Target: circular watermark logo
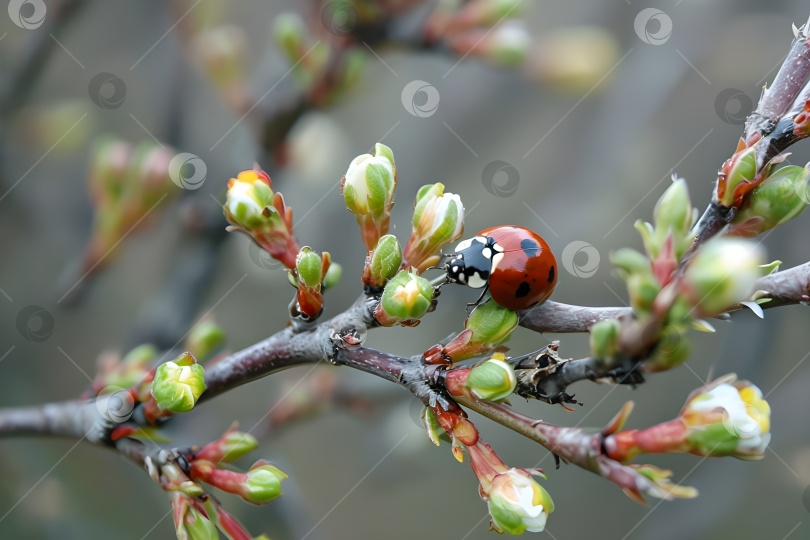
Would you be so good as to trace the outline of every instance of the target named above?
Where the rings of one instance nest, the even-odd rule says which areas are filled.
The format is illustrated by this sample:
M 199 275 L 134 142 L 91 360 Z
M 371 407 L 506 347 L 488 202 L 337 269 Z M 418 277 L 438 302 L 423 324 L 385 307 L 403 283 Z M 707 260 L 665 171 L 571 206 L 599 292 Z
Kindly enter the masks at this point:
M 40 343 L 49 339 L 53 332 L 54 328 L 54 316 L 44 308 L 36 305 L 29 305 L 22 309 L 18 314 L 16 318 L 16 326 L 18 331 L 22 337 L 31 342 Z
M 44 0 L 11 0 L 8 5 L 8 13 L 13 23 L 21 28 L 28 29 L 35 29 L 41 26 L 45 19 L 47 8 Z
M 673 26 L 672 20 L 667 14 L 660 10 L 655 8 L 647 8 L 638 13 L 634 22 L 634 28 L 636 33 L 641 40 L 648 44 L 655 45 L 662 45 L 671 37 Z
M 432 116 L 436 111 L 438 107 L 440 99 L 439 93 L 437 89 L 429 83 L 419 80 L 415 80 L 408 83 L 403 89 L 401 95 L 401 100 L 404 107 L 411 115 L 423 118 Z M 425 101 L 421 104 L 416 103 L 416 96 L 419 94 L 425 94 Z
M 484 169 L 482 173 L 482 181 L 484 188 L 491 194 L 503 198 L 510 197 L 516 193 L 520 183 L 520 175 L 518 171 L 514 166 L 507 162 L 499 160 L 495 160 L 488 164 Z
M 726 407 L 723 414 L 723 424 L 729 433 L 742 439 L 748 439 L 756 436 L 761 433 L 760 424 L 760 414 L 755 408 L 741 401 L 735 405 Z
M 107 420 L 115 424 L 119 424 L 127 421 L 131 416 L 135 406 L 135 400 L 129 390 L 114 386 L 108 386 L 101 391 L 96 399 L 96 407 L 99 413 Z
M 111 73 L 103 72 L 94 76 L 91 80 L 88 86 L 88 93 L 94 104 L 103 109 L 111 110 L 119 108 L 124 102 L 127 91 L 124 81 L 119 77 Z
M 642 334 L 642 338 L 645 343 L 656 343 L 655 348 L 652 353 L 651 359 L 662 358 L 672 358 L 679 350 L 683 341 L 681 331 L 674 326 L 670 325 L 662 326 L 656 321 L 651 321 L 645 328 Z
M 251 240 L 249 243 L 248 251 L 250 259 L 255 265 L 264 270 L 276 270 L 282 266 L 281 262 L 271 256 L 267 251 L 263 249 L 255 242 Z
M 171 179 L 177 186 L 187 190 L 195 190 L 201 187 L 206 179 L 207 171 L 207 167 L 203 160 L 194 154 L 188 153 L 179 153 L 170 161 L 168 171 Z
M 729 88 L 720 92 L 717 96 L 714 104 L 715 112 L 722 121 L 728 124 L 735 125 L 743 125 L 747 117 L 753 110 L 753 101 L 747 94 L 738 89 L 733 88 Z
M 564 248 L 562 255 L 562 262 L 564 267 L 571 275 L 582 278 L 588 278 L 594 275 L 598 269 L 600 262 L 600 255 L 597 249 L 587 242 L 581 241 L 573 241 Z
M 364 322 L 360 318 L 350 317 L 339 322 L 339 326 L 332 327 L 330 330 L 330 338 L 335 345 L 339 348 L 349 350 L 361 348 L 367 336 L 368 330 Z
M 350 3 L 344 0 L 333 0 L 326 3 L 321 12 L 321 22 L 325 29 L 330 33 L 338 37 L 348 37 L 358 25 L 359 21 L 359 14 L 356 8 Z

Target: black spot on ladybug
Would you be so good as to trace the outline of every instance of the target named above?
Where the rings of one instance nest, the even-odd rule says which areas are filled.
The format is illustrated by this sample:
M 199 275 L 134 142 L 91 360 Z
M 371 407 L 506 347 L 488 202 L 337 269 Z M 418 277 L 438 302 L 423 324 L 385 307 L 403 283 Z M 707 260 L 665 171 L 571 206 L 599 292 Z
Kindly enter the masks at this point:
M 526 272 L 524 275 L 524 278 L 527 278 L 528 276 L 528 275 Z
M 550 267 L 548 281 L 550 283 L 554 281 L 555 274 L 555 270 L 553 266 Z
M 529 283 L 525 281 L 521 283 L 516 292 L 515 297 L 518 298 L 526 297 L 529 293 L 531 289 Z
M 537 364 L 538 368 L 545 368 L 549 366 L 549 356 L 544 354 L 537 359 Z
M 532 240 L 528 239 L 523 239 L 520 244 L 521 248 L 528 257 L 532 257 L 536 255 L 539 248 L 537 243 Z

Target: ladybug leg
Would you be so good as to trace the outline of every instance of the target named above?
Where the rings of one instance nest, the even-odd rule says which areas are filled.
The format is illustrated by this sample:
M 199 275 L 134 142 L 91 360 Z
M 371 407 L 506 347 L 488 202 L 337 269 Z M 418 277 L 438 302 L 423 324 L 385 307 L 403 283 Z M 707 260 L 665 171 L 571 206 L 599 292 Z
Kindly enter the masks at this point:
M 468 303 L 467 305 L 467 309 L 468 313 L 473 307 L 473 309 L 482 303 L 483 300 L 489 290 L 489 284 L 487 284 L 484 288 L 481 294 L 477 300 L 473 303 Z

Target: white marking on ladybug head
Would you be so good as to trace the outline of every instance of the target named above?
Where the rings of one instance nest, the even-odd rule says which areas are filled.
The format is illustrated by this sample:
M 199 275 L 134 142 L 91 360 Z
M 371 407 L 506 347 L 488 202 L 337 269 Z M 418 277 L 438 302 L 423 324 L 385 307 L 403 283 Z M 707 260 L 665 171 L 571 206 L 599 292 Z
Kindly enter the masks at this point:
M 458 272 L 458 266 L 453 266 L 452 269 L 453 272 L 456 273 Z
M 458 280 L 459 282 L 464 283 L 466 282 L 466 275 L 463 273 L 462 273 L 458 275 Z
M 473 239 L 468 239 L 461 241 L 456 247 L 454 252 L 458 253 L 467 249 L 472 245 Z
M 468 281 L 468 285 L 473 288 L 481 288 L 485 286 L 487 282 L 481 278 L 478 272 L 474 272 L 470 277 Z
M 496 269 L 498 265 L 503 259 L 505 257 L 504 253 L 496 253 L 492 258 L 492 264 L 490 272 L 493 273 Z
M 491 258 L 493 254 L 493 250 L 488 247 L 485 247 L 482 251 L 483 256 L 488 259 L 492 259 Z
M 492 248 L 496 251 L 500 253 L 502 253 L 504 252 L 504 248 L 497 243 L 492 244 Z

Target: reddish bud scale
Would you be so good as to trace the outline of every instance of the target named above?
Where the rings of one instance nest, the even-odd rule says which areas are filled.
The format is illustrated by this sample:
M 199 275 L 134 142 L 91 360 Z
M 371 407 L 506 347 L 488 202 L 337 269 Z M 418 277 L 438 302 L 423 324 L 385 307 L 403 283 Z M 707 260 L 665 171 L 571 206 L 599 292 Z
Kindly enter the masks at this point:
M 213 463 L 205 460 L 196 459 L 191 462 L 190 471 L 190 477 L 195 480 L 200 480 L 226 492 L 240 496 L 246 493 L 246 489 L 245 485 L 248 479 L 247 474 L 230 471 L 217 468 Z
M 452 363 L 452 359 L 444 351 L 444 346 L 437 344 L 426 351 L 423 355 L 423 363 L 430 365 L 448 365 Z
M 810 133 L 810 101 L 806 102 L 802 111 L 794 119 L 795 126 L 793 131 L 794 135 L 801 137 L 807 137 Z
M 121 438 L 129 436 L 133 434 L 138 431 L 138 428 L 133 426 L 119 426 L 112 431 L 109 438 L 113 441 L 116 441 Z
M 449 434 L 451 433 L 458 422 L 467 415 L 456 403 L 452 402 L 449 410 L 445 410 L 438 402 L 432 409 L 443 429 Z
M 449 393 L 454 396 L 472 397 L 465 386 L 468 376 L 472 369 L 464 369 L 457 369 L 446 372 L 445 379 L 445 386 Z
M 169 410 L 163 410 L 159 407 L 155 398 L 151 394 L 144 407 L 144 415 L 147 421 L 152 425 L 156 425 L 156 420 L 160 418 L 164 418 L 172 416 L 174 414 Z
M 316 287 L 307 287 L 300 278 L 296 297 L 299 311 L 311 319 L 317 318 L 320 314 L 323 308 L 323 296 L 319 290 L 320 286 Z
M 666 453 L 676 451 L 682 447 L 685 441 L 687 433 L 687 427 L 679 418 L 644 430 L 629 430 L 620 432 L 607 437 L 604 444 L 608 456 L 612 459 L 622 462 L 627 461 L 642 453 Z
M 453 432 L 460 442 L 469 447 L 476 444 L 479 440 L 479 435 L 477 430 L 473 424 L 467 419 L 460 419 L 453 429 Z
M 217 515 L 217 527 L 226 534 L 229 539 L 236 540 L 252 540 L 252 535 L 232 516 L 218 506 L 216 509 Z

